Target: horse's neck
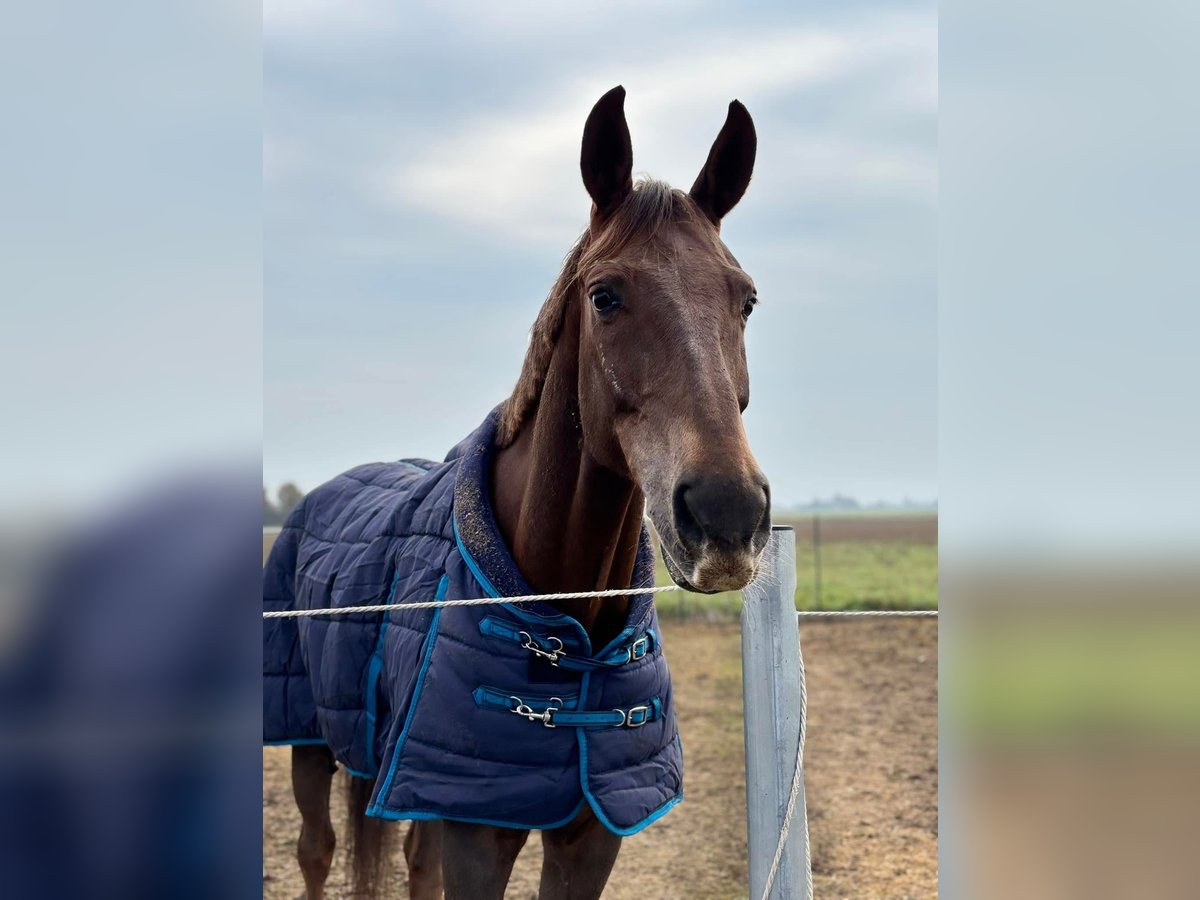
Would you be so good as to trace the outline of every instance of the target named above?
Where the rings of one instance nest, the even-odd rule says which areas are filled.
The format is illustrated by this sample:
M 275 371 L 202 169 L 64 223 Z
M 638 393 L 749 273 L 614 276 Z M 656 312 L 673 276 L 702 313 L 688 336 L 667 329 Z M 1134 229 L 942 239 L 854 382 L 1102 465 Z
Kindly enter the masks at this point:
M 491 479 L 495 516 L 519 569 L 536 591 L 544 593 L 629 587 L 633 575 L 643 515 L 644 498 L 634 483 L 600 466 L 581 450 L 578 404 L 578 334 L 568 324 L 560 338 L 536 409 L 530 413 L 513 444 L 497 452 Z M 559 602 L 553 605 L 582 622 L 597 649 L 613 637 L 625 623 L 627 601 L 590 599 Z

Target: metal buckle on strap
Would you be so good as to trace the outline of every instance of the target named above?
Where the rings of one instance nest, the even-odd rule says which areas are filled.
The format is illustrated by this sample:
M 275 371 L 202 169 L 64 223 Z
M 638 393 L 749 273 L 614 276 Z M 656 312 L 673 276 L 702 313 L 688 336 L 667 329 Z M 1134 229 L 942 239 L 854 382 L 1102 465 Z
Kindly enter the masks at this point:
M 510 711 L 525 718 L 529 721 L 540 721 L 545 727 L 552 728 L 556 727 L 552 719 L 553 715 L 563 704 L 563 699 L 556 697 L 550 697 L 551 704 L 557 702 L 558 706 L 547 706 L 544 711 L 539 713 L 526 704 L 522 699 L 516 696 L 510 696 L 510 699 L 518 705 Z
M 649 637 L 644 635 L 631 644 L 629 650 L 629 657 L 630 661 L 638 660 L 645 657 L 649 649 Z
M 555 636 L 551 635 L 546 640 L 556 642 L 557 647 L 552 647 L 550 651 L 543 650 L 539 643 L 526 631 L 520 631 L 519 636 L 522 640 L 521 648 L 528 650 L 536 655 L 545 659 L 553 666 L 557 666 L 559 658 L 566 656 L 562 640 Z
M 651 707 L 648 705 L 641 705 L 630 708 L 629 710 L 616 709 L 612 710 L 622 716 L 622 721 L 614 727 L 640 728 L 650 720 Z

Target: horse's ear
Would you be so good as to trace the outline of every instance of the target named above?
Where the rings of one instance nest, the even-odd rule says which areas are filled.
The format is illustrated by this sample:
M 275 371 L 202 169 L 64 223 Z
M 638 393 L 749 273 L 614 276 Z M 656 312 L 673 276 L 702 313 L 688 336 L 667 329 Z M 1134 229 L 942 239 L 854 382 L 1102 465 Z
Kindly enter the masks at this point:
M 739 101 L 735 100 L 730 103 L 726 120 L 710 151 L 707 161 L 690 191 L 690 196 L 710 219 L 719 226 L 721 220 L 739 201 L 744 194 L 750 181 L 756 154 L 756 134 L 753 122 L 746 108 Z
M 581 155 L 581 171 L 584 184 L 596 207 L 598 214 L 602 217 L 610 214 L 632 190 L 632 155 L 631 140 L 623 109 L 625 90 L 621 85 L 605 93 L 596 103 L 589 115 L 584 128 Z

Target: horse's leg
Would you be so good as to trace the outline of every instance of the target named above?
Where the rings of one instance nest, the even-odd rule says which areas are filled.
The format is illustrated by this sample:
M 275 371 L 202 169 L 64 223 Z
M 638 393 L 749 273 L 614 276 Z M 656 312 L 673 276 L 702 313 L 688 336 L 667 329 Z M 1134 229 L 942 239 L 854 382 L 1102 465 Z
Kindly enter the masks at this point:
M 563 827 L 542 833 L 544 856 L 538 899 L 543 900 L 594 900 L 601 896 L 619 851 L 622 839 L 608 831 L 598 820 L 590 808 L 586 808 L 573 822 Z
M 443 825 L 442 821 L 413 821 L 404 841 L 404 850 L 408 871 L 409 895 L 412 900 L 439 900 L 442 895 L 443 884 L 442 871 Z
M 332 779 L 337 769 L 335 759 L 331 751 L 325 745 L 300 745 L 292 748 L 292 779 L 294 796 L 302 818 L 301 832 L 297 845 L 297 857 L 305 883 L 307 900 L 322 900 L 326 881 L 332 864 L 336 840 L 330 814 L 330 795 Z
M 502 900 L 516 858 L 528 837 L 528 831 L 467 823 L 445 821 L 443 825 L 443 850 L 442 861 L 446 900 Z

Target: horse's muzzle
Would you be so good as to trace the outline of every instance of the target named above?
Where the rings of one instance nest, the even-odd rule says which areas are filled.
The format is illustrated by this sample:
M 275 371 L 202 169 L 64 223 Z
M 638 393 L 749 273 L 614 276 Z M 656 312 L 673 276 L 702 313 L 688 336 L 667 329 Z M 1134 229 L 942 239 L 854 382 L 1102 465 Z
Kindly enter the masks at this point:
M 671 575 L 695 591 L 712 592 L 741 589 L 754 577 L 759 559 L 769 537 L 770 527 L 769 485 L 756 470 L 751 477 L 699 475 L 679 479 L 673 493 L 672 514 L 677 545 L 668 557 L 668 568 L 675 568 Z

